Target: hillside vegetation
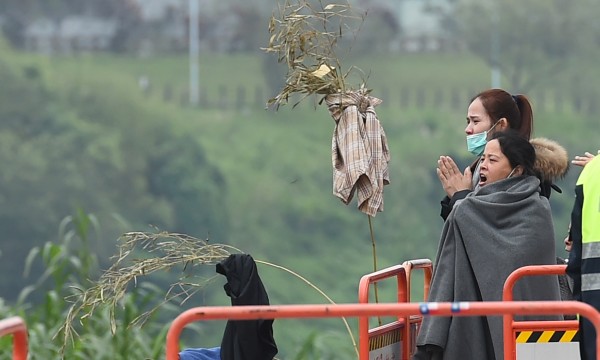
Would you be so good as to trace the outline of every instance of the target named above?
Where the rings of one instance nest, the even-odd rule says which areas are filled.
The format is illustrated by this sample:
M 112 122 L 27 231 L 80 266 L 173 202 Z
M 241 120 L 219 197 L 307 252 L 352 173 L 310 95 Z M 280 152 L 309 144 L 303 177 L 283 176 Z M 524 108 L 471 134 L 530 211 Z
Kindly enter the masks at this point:
M 281 265 L 302 275 L 339 303 L 356 302 L 359 277 L 374 270 L 368 219 L 352 204 L 346 207 L 332 195 L 331 140 L 334 123 L 324 107 L 308 100 L 295 108 L 283 106 L 279 111 L 265 110 L 262 104 L 250 102 L 241 108 L 210 105 L 195 107 L 186 105 L 187 61 L 185 57 L 142 59 L 107 55 L 45 58 L 11 52 L 5 45 L 0 51 L 0 156 L 3 169 L 0 181 L 4 195 L 0 200 L 0 225 L 3 231 L 2 272 L 19 270 L 29 249 L 47 242 L 60 243 L 56 235 L 62 219 L 81 209 L 97 218 L 101 232 L 89 236 L 89 251 L 99 257 L 100 268 L 107 268 L 119 234 L 129 231 L 154 231 L 148 225 L 234 246 L 261 260 Z M 489 74 L 485 66 L 467 55 L 448 54 L 348 59 L 369 74 L 368 85 L 385 103 L 377 111 L 388 138 L 391 154 L 391 184 L 385 188 L 385 210 L 373 219 L 379 269 L 411 258 L 434 258 L 442 223 L 438 205 L 443 193 L 434 171 L 439 154 L 453 155 L 464 167 L 471 159 L 465 148 L 463 126 L 468 97 L 487 86 Z M 200 58 L 201 90 L 209 100 L 225 95 L 233 103 L 233 90 L 226 93 L 218 89 L 267 88 L 261 54 L 228 56 L 207 55 Z M 572 155 L 598 147 L 598 135 L 588 130 L 597 120 L 563 109 L 536 113 L 535 135 L 557 139 Z M 259 268 L 272 304 L 326 302 L 321 295 L 288 273 L 262 264 Z M 579 169 L 574 169 L 560 184 L 564 193 L 552 195 L 557 247 L 560 255 L 572 200 L 572 188 Z M 274 324 L 281 355 L 293 353 L 316 328 L 311 323 L 285 321 Z M 458 91 L 462 106 L 436 106 L 433 94 L 423 106 L 400 106 L 401 89 L 422 89 L 427 95 L 443 89 Z M 228 303 L 219 278 L 201 294 L 182 306 Z M 35 274 L 25 278 L 3 278 L 0 285 L 9 305 L 24 286 L 35 281 Z M 317 328 L 322 334 L 331 328 L 345 348 L 350 345 L 340 321 Z M 195 346 L 214 346 L 220 334 L 202 327 L 197 327 L 207 338 Z M 177 275 L 176 271 L 148 280 L 165 290 Z M 28 295 L 32 306 L 43 301 L 47 284 Z M 141 75 L 150 78 L 151 89 L 143 92 L 137 84 Z M 165 99 L 165 87 L 179 95 Z M 158 318 L 165 325 L 173 313 Z M 34 268 L 41 272 L 45 265 L 37 262 Z

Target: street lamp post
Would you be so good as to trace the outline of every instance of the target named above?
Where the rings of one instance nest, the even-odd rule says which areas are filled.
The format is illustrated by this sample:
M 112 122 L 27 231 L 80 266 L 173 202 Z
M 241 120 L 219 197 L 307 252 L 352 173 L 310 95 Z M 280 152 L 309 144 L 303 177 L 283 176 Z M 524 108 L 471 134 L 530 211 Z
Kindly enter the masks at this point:
M 198 0 L 189 0 L 189 87 L 189 99 L 191 104 L 195 106 L 199 104 L 199 64 L 198 66 L 199 58 L 199 27 L 198 29 L 199 21 L 199 4 Z
M 500 88 L 501 84 L 501 71 L 499 65 L 500 40 L 499 35 L 499 15 L 496 10 L 495 4 L 491 9 L 492 13 L 491 18 L 492 28 L 491 26 L 490 43 L 491 74 L 491 88 Z

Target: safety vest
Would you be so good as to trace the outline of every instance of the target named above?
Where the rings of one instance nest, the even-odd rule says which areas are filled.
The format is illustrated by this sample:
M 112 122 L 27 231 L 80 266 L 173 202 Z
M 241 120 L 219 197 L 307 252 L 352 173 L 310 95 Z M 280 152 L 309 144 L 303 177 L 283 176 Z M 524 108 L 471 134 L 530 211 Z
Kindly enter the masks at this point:
M 593 160 L 586 165 L 579 177 L 576 185 L 582 185 L 584 198 L 582 212 L 582 243 L 585 244 L 600 242 L 600 156 L 596 156 Z
M 583 204 L 581 213 L 582 255 L 582 259 L 600 258 L 600 154 L 587 164 L 578 178 L 577 185 L 582 185 L 583 195 Z M 600 290 L 600 268 L 599 271 L 593 274 L 582 274 L 582 290 Z

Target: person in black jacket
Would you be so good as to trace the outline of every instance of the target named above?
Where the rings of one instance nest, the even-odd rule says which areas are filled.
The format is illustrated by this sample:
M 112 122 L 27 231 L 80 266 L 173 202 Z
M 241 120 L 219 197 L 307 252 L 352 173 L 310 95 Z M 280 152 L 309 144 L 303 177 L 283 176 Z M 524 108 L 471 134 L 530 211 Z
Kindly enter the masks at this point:
M 478 188 L 480 160 L 489 136 L 495 132 L 511 129 L 524 138 L 530 140 L 533 128 L 533 110 L 527 97 L 523 95 L 513 95 L 501 89 L 488 89 L 473 97 L 467 111 L 467 125 L 465 129 L 467 136 L 467 150 L 477 157 L 469 167 L 462 172 L 450 156 L 441 156 L 438 162 L 436 171 L 446 195 L 441 202 L 441 216 L 445 221 L 457 200 L 463 199 L 469 193 Z M 547 139 L 540 138 L 531 140 L 536 151 L 536 155 L 545 158 L 537 162 L 537 169 L 542 175 L 541 191 L 543 196 L 549 197 L 552 188 L 560 192 L 559 188 L 553 185 L 553 181 L 565 175 L 569 165 L 568 157 L 566 151 L 557 143 Z M 549 159 L 551 163 L 547 164 L 545 159 Z

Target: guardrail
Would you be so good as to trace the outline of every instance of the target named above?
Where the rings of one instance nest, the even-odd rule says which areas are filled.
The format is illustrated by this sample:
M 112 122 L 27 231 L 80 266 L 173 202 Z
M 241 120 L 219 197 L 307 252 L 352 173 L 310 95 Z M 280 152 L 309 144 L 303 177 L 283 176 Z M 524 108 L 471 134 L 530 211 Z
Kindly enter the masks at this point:
M 369 289 L 371 284 L 376 284 L 381 281 L 395 277 L 397 285 L 396 287 L 397 303 L 408 303 L 410 295 L 408 291 L 408 276 L 406 266 L 403 264 L 386 268 L 363 276 L 359 283 L 359 288 L 358 299 L 361 304 L 369 304 Z M 359 317 L 359 359 L 364 360 L 369 359 L 370 344 L 371 340 L 369 325 L 369 317 Z M 402 332 L 404 341 L 409 340 L 410 322 L 409 315 L 402 317 L 398 317 L 396 321 L 385 325 L 385 333 L 386 332 Z M 408 346 L 404 346 L 402 350 L 402 359 L 407 358 L 409 350 Z M 384 328 L 380 323 L 379 328 Z
M 371 342 L 376 342 L 379 347 L 387 347 L 387 355 L 393 356 L 403 360 L 409 360 L 414 349 L 416 336 L 422 319 L 421 315 L 406 315 L 390 323 L 369 329 L 369 317 L 359 317 L 359 360 L 366 360 L 370 359 L 370 351 L 380 351 L 371 347 Z M 398 303 L 411 303 L 411 281 L 413 269 L 421 269 L 424 273 L 424 285 L 423 301 L 427 300 L 432 273 L 432 262 L 428 259 L 407 260 L 402 264 L 389 267 L 363 276 L 360 281 L 358 297 L 359 303 L 369 303 L 369 291 L 370 285 L 396 277 L 396 294 Z M 382 343 L 379 339 L 391 339 L 390 343 Z
M 13 338 L 13 360 L 27 360 L 28 352 L 28 345 L 27 330 L 26 325 L 23 319 L 19 317 L 11 317 L 6 319 L 0 320 L 0 337 L 12 334 Z
M 590 305 L 576 301 L 516 301 L 500 302 L 425 303 L 369 304 L 318 304 L 298 305 L 226 306 L 200 307 L 189 309 L 175 318 L 168 331 L 166 341 L 166 360 L 178 360 L 179 354 L 179 338 L 185 326 L 190 322 L 212 320 L 248 320 L 290 318 L 322 318 L 345 317 L 386 316 L 406 316 L 419 314 L 426 316 L 471 316 L 494 315 L 538 315 L 561 314 L 575 312 L 587 318 L 595 327 L 600 334 L 600 313 Z M 600 336 L 596 339 L 598 355 L 600 359 Z M 510 360 L 510 354 L 505 353 L 505 360 Z
M 503 326 L 504 347 L 505 359 L 515 360 L 517 357 L 517 351 L 515 338 L 517 332 L 526 331 L 542 331 L 546 330 L 569 331 L 578 331 L 580 323 L 576 320 L 550 321 L 515 321 L 513 314 L 504 315 Z M 522 278 L 528 276 L 537 276 L 560 275 L 565 275 L 566 265 L 533 265 L 521 267 L 515 270 L 508 276 L 504 284 L 503 291 L 503 301 L 509 302 L 513 301 L 513 292 L 516 282 Z M 578 312 L 574 309 L 568 309 L 562 314 L 574 314 Z

